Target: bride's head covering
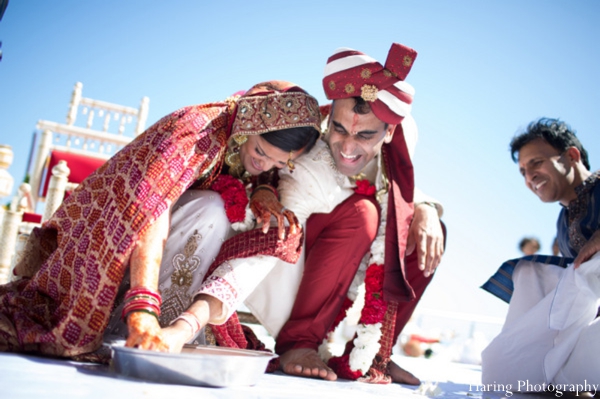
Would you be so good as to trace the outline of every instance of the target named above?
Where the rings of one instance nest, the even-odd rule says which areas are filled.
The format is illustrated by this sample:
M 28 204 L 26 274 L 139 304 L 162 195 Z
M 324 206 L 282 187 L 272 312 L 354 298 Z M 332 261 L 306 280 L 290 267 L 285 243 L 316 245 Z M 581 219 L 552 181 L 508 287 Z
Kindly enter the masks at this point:
M 231 137 L 246 135 L 253 135 L 299 127 L 312 127 L 320 132 L 321 116 L 317 100 L 298 86 L 290 82 L 275 80 L 256 84 L 237 100 L 237 107 L 231 130 Z

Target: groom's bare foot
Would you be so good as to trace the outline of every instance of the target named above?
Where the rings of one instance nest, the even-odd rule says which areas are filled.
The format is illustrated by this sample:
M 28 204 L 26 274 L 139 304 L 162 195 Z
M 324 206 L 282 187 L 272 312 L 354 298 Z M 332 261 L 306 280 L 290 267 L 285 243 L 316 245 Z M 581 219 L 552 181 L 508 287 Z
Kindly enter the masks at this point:
M 333 381 L 337 379 L 337 375 L 322 361 L 318 354 L 314 349 L 306 348 L 299 348 L 297 349 L 291 349 L 280 356 L 280 367 L 286 374 L 304 377 L 316 377 L 326 380 Z
M 394 362 L 390 361 L 388 368 L 391 377 L 394 382 L 402 384 L 413 385 L 419 385 L 421 381 L 409 372 L 403 369 Z

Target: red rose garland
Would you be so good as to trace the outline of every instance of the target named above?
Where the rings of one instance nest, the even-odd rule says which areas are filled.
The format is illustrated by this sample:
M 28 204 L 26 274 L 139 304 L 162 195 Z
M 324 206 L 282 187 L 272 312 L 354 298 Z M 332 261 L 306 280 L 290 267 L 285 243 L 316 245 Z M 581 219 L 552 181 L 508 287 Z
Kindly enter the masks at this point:
M 358 380 L 364 373 L 360 370 L 354 371 L 350 369 L 349 362 L 350 354 L 345 354 L 339 357 L 333 357 L 329 360 L 328 365 L 340 378 L 351 380 Z
M 374 359 L 380 348 L 381 329 L 387 309 L 387 304 L 383 299 L 383 287 L 384 275 L 383 258 L 386 208 L 387 202 L 387 194 L 380 199 L 380 204 L 382 208 L 382 223 L 379 229 L 378 236 L 371 248 L 370 265 L 366 268 L 365 279 L 365 301 L 357 329 L 356 339 L 347 343 L 344 355 L 330 358 L 327 363 L 341 378 L 371 382 L 376 382 L 370 378 L 360 379 L 370 370 Z M 355 193 L 365 195 L 375 195 L 377 189 L 366 180 L 357 180 L 356 184 Z M 333 331 L 345 316 L 352 303 L 351 299 L 347 298 L 330 331 Z
M 246 208 L 249 202 L 245 187 L 241 181 L 228 174 L 222 174 L 214 181 L 210 188 L 212 190 L 220 194 L 224 202 L 224 205 L 227 217 L 232 224 L 244 221 L 246 216 Z
M 351 307 L 353 303 L 354 302 L 347 297 L 346 296 L 343 304 L 342 307 L 338 313 L 332 325 L 328 331 L 328 334 L 333 332 L 341 322 L 346 317 L 347 313 L 347 312 Z
M 375 195 L 376 191 L 376 187 L 373 185 L 367 180 L 357 180 L 356 183 L 355 193 L 370 196 Z
M 360 323 L 365 324 L 373 324 L 382 322 L 384 318 L 387 309 L 387 305 L 383 298 L 383 287 L 384 269 L 383 265 L 372 264 L 366 269 L 365 286 L 365 303 L 361 315 Z

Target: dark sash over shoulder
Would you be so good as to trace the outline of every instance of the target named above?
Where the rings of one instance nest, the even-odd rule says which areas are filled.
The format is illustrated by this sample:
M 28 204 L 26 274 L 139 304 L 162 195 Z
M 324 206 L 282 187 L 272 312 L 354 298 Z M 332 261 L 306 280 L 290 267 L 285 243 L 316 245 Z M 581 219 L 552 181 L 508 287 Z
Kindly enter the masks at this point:
M 512 277 L 514 271 L 519 261 L 523 260 L 536 262 L 548 265 L 553 265 L 565 268 L 575 259 L 571 258 L 558 256 L 536 255 L 530 255 L 523 257 L 510 260 L 503 263 L 495 274 L 485 283 L 480 287 L 508 303 L 510 302 L 514 288 Z

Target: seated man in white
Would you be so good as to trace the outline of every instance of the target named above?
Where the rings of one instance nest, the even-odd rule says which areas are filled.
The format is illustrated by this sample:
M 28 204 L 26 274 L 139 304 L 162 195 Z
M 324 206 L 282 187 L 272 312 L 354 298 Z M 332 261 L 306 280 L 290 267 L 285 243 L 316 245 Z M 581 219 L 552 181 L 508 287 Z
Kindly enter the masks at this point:
M 557 224 L 558 245 L 564 257 L 532 255 L 506 262 L 494 276 L 482 287 L 510 303 L 504 327 L 501 332 L 482 353 L 482 384 L 511 384 L 515 390 L 526 381 L 532 386 L 536 384 L 597 384 L 600 380 L 600 322 L 597 314 L 600 295 L 600 185 L 600 172 L 591 173 L 587 153 L 569 126 L 560 120 L 543 118 L 530 124 L 525 132 L 512 140 L 511 149 L 513 160 L 518 156 L 519 169 L 528 188 L 544 202 L 558 202 L 562 205 Z

